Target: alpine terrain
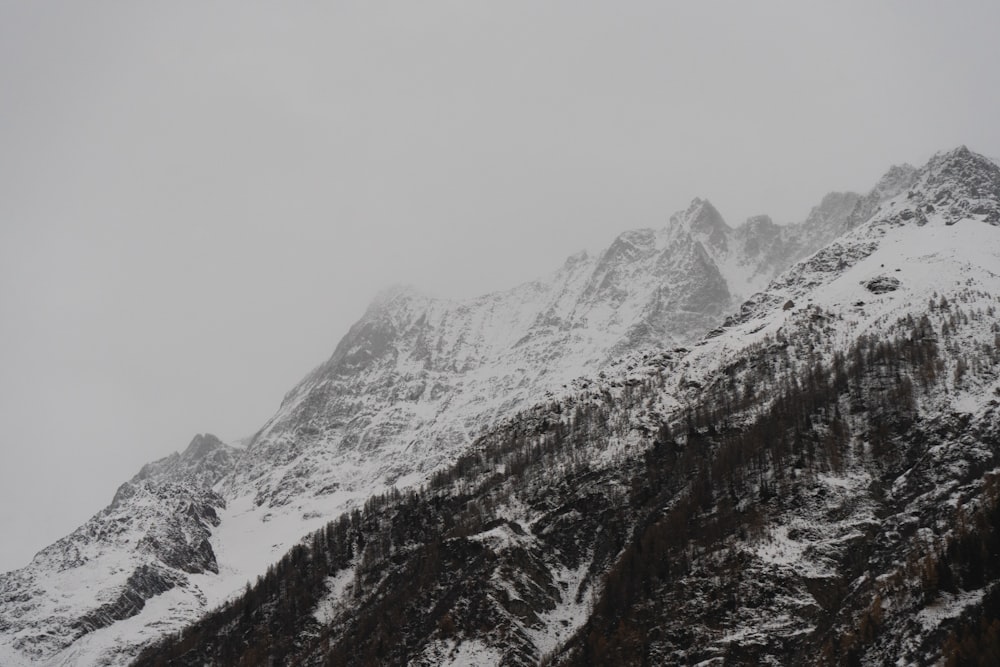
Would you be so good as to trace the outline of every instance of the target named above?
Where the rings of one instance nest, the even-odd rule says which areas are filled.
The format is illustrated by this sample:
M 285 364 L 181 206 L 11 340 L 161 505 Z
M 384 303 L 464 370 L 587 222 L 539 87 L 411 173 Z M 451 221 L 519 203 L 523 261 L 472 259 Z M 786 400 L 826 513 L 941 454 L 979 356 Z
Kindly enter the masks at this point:
M 1000 664 L 1000 167 L 963 147 L 937 155 L 922 167 L 893 167 L 868 194 L 831 193 L 799 224 L 779 225 L 762 215 L 731 228 L 709 202 L 698 199 L 659 228 L 624 232 L 597 256 L 580 253 L 543 279 L 469 301 L 445 301 L 402 287 L 382 293 L 323 363 L 287 394 L 278 411 L 243 447 L 231 446 L 210 435 L 197 435 L 183 452 L 144 466 L 87 524 L 37 554 L 27 567 L 0 576 L 0 665 L 187 665 Z

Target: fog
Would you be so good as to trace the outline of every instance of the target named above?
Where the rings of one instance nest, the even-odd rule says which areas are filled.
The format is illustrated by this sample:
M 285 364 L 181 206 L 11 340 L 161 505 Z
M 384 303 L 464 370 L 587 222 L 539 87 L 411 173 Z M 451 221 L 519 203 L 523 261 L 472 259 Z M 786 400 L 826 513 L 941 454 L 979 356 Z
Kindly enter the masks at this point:
M 707 197 L 734 226 L 750 215 L 768 213 L 779 222 L 799 221 L 830 190 L 866 190 L 894 162 L 922 163 L 935 152 L 961 145 L 1000 157 L 999 7 L 989 2 L 787 3 L 536 2 L 308 3 L 0 3 L 0 518 L 0 572 L 27 564 L 33 554 L 98 512 L 142 464 L 183 448 L 198 431 L 233 440 L 253 433 L 276 409 L 285 391 L 325 358 L 378 290 L 401 281 L 438 296 L 457 298 L 508 287 L 551 271 L 578 249 L 599 250 L 625 229 L 660 226 L 695 196 Z

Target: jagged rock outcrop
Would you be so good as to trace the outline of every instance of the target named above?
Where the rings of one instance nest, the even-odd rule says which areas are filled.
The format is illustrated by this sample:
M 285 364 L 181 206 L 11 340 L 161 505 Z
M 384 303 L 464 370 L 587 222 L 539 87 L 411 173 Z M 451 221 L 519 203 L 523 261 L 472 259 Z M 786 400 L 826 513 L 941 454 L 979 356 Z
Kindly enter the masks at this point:
M 169 481 L 187 484 L 197 488 L 211 488 L 224 476 L 230 472 L 237 452 L 234 448 L 224 443 L 212 434 L 197 434 L 183 453 L 172 454 L 158 461 L 145 465 L 133 479 L 132 484 L 147 480 Z

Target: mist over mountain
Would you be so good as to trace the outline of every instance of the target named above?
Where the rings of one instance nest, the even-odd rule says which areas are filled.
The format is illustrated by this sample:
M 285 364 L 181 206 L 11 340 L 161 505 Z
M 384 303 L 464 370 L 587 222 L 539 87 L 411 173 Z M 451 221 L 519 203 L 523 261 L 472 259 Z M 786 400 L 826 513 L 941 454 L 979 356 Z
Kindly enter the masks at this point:
M 109 506 L 17 570 L 0 576 L 0 664 L 306 664 L 765 664 L 968 663 L 997 649 L 1000 530 L 997 472 L 1000 374 L 1000 167 L 963 147 L 936 155 L 923 167 L 894 166 L 865 194 L 831 192 L 799 224 L 779 225 L 760 215 L 733 226 L 705 199 L 696 199 L 660 228 L 623 231 L 602 253 L 573 255 L 546 277 L 475 299 L 444 301 L 401 286 L 382 293 L 324 361 L 287 393 L 279 409 L 242 448 L 201 433 L 181 452 L 147 465 L 117 490 Z

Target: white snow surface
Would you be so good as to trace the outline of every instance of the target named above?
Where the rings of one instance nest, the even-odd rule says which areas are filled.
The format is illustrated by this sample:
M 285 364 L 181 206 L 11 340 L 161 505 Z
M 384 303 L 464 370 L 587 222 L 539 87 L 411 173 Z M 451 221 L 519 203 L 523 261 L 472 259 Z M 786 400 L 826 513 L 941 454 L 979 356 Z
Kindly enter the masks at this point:
M 330 624 L 337 616 L 343 610 L 350 604 L 348 599 L 353 587 L 355 572 L 354 566 L 339 571 L 336 575 L 328 577 L 326 584 L 327 593 L 319 602 L 314 612 L 315 619 L 322 624 Z
M 563 568 L 554 572 L 555 585 L 560 589 L 562 598 L 560 603 L 552 610 L 539 614 L 542 628 L 524 628 L 542 656 L 552 655 L 572 637 L 575 632 L 581 628 L 588 618 L 592 592 L 583 586 L 587 570 L 591 563 L 592 557 L 583 560 L 577 569 Z M 576 597 L 583 592 L 579 603 Z
M 453 640 L 447 640 L 434 642 L 425 649 L 417 665 L 433 665 L 443 667 L 490 667 L 500 664 L 503 656 L 500 651 L 478 640 L 463 639 L 459 641 Z
M 942 593 L 942 599 L 923 609 L 917 614 L 917 619 L 926 631 L 934 631 L 944 620 L 960 616 L 968 606 L 980 603 L 985 594 L 984 589 L 979 590 L 962 592 L 956 594 Z

